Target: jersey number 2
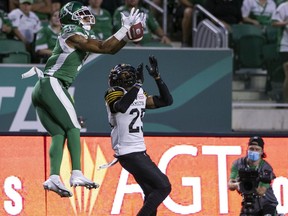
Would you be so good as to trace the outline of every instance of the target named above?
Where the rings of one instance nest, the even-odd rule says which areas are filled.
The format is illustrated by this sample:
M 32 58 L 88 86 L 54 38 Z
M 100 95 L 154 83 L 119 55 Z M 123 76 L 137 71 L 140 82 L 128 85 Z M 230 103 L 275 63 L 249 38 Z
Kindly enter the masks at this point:
M 136 115 L 132 120 L 129 125 L 129 133 L 136 133 L 140 132 L 140 128 L 139 126 L 135 126 L 135 123 L 140 116 L 140 120 L 141 122 L 145 111 L 145 109 L 143 108 L 141 108 L 141 112 L 139 109 L 135 108 L 130 111 L 131 116 L 132 115 L 136 113 Z M 141 125 L 141 130 L 143 133 L 143 128 Z

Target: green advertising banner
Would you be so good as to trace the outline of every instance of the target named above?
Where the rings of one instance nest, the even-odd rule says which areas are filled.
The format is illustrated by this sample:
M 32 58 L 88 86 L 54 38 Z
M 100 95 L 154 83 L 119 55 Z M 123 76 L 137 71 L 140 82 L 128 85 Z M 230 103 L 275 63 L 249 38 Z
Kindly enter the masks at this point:
M 82 68 L 74 84 L 68 91 L 73 95 L 78 115 L 82 117 L 85 121 L 85 127 L 81 132 L 98 133 L 108 133 L 110 132 L 104 100 L 104 94 L 108 87 L 108 76 L 110 71 L 116 64 L 123 63 L 128 63 L 136 67 L 143 62 L 144 66 L 149 63 L 148 58 L 151 55 L 156 56 L 158 60 L 160 73 L 171 91 L 174 99 L 173 105 L 165 108 L 154 110 L 147 110 L 144 119 L 144 132 L 167 133 L 213 133 L 218 132 L 227 133 L 231 132 L 232 74 L 232 54 L 231 50 L 214 50 L 159 48 L 152 49 L 126 48 L 114 55 L 92 55 Z M 35 76 L 25 79 L 21 79 L 21 74 L 29 70 L 34 65 L 0 65 L 0 132 L 45 132 L 45 131 L 35 113 L 31 100 L 31 93 L 34 85 L 39 77 Z M 143 87 L 148 94 L 157 95 L 158 91 L 154 80 L 149 76 L 148 72 L 144 69 L 145 80 Z M 45 65 L 36 65 L 42 70 Z

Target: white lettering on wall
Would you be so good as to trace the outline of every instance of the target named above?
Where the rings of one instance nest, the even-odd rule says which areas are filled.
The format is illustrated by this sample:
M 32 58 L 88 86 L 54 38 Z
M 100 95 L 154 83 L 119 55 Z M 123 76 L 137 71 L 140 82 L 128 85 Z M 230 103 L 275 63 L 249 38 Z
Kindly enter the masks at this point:
M 137 184 L 132 184 L 128 185 L 127 183 L 129 174 L 126 170 L 122 168 L 118 184 L 112 207 L 111 214 L 120 214 L 121 207 L 123 203 L 125 192 L 126 194 L 137 193 L 142 193 L 142 198 L 143 196 L 143 192 L 139 185 Z
M 288 213 L 288 196 L 287 198 L 288 192 L 288 179 L 284 177 L 281 176 L 274 179 L 272 187 L 275 195 L 278 201 L 277 211 L 280 213 L 284 214 Z M 282 200 L 281 198 L 282 196 Z
M 19 106 L 9 130 L 10 131 L 32 130 L 34 130 L 40 132 L 46 132 L 45 128 L 42 125 L 38 116 L 39 115 L 35 115 L 37 116 L 35 121 L 27 120 L 26 120 L 30 107 L 33 106 L 32 103 L 31 95 L 33 90 L 33 87 L 27 87 Z M 70 87 L 68 92 L 72 95 L 74 95 L 75 89 L 75 87 Z M 1 103 L 1 99 L 0 97 L 0 101 Z
M 0 109 L 1 111 L 2 99 L 8 97 L 9 97 L 13 98 L 15 95 L 16 87 L 0 87 Z
M 163 201 L 164 205 L 172 211 L 176 213 L 186 214 L 190 214 L 195 213 L 201 211 L 201 182 L 200 177 L 182 177 L 182 186 L 191 187 L 193 188 L 193 203 L 190 205 L 184 206 L 172 200 L 170 196 L 169 196 Z M 190 145 L 179 145 L 171 148 L 166 151 L 161 158 L 159 162 L 159 166 L 160 170 L 164 173 L 166 173 L 167 167 L 169 163 L 172 159 L 178 155 L 190 155 L 194 157 L 197 156 L 197 148 Z
M 224 213 L 222 214 L 228 213 L 228 202 L 227 181 L 227 155 L 240 155 L 241 153 L 241 147 L 239 146 L 202 146 L 202 154 L 205 155 L 216 155 L 218 160 L 218 171 L 219 199 L 219 203 L 220 213 Z
M 4 208 L 7 213 L 11 215 L 15 215 L 20 214 L 23 208 L 23 200 L 21 196 L 17 191 L 17 189 L 22 189 L 22 185 L 20 180 L 19 178 L 14 176 L 10 176 L 5 179 L 4 186 L 4 191 L 7 197 L 11 199 L 9 200 L 4 201 Z

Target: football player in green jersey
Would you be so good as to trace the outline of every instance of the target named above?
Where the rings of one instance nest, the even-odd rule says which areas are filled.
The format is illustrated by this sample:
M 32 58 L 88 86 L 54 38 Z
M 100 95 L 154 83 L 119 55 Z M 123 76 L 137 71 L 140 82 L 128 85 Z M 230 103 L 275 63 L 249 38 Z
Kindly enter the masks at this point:
M 44 189 L 54 191 L 62 197 L 70 197 L 74 194 L 66 188 L 59 177 L 64 144 L 67 139 L 68 148 L 72 164 L 72 169 L 70 181 L 70 187 L 83 186 L 89 189 L 98 188 L 99 185 L 85 177 L 82 172 L 80 158 L 81 154 L 80 137 L 80 124 L 78 122 L 73 100 L 69 94 L 68 89 L 76 77 L 83 63 L 90 53 L 114 54 L 120 50 L 126 43 L 126 34 L 132 25 L 137 21 L 145 22 L 145 15 L 134 9 L 131 12 L 128 16 L 122 15 L 122 27 L 113 35 L 103 42 L 89 37 L 89 31 L 91 26 L 96 22 L 88 7 L 83 6 L 80 2 L 72 1 L 62 7 L 60 11 L 60 20 L 62 28 L 51 57 L 47 60 L 43 76 L 38 74 L 40 78 L 34 88 L 32 95 L 32 102 L 35 107 L 41 122 L 52 138 L 51 146 L 49 151 L 50 161 L 50 177 L 43 183 Z

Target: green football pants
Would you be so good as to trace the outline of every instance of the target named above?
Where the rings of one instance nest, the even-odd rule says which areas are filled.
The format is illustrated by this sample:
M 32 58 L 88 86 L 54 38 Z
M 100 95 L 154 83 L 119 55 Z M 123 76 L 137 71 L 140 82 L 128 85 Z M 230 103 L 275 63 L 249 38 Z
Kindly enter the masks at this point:
M 67 139 L 68 148 L 72 163 L 72 170 L 81 170 L 80 155 L 81 157 L 80 132 L 81 127 L 78 121 L 73 100 L 68 92 L 57 78 L 53 77 L 44 77 L 37 82 L 32 93 L 32 102 L 34 106 L 42 124 L 51 136 L 52 140 L 51 146 L 49 151 L 50 161 L 50 175 L 55 174 L 59 176 L 62 159 L 65 140 Z

